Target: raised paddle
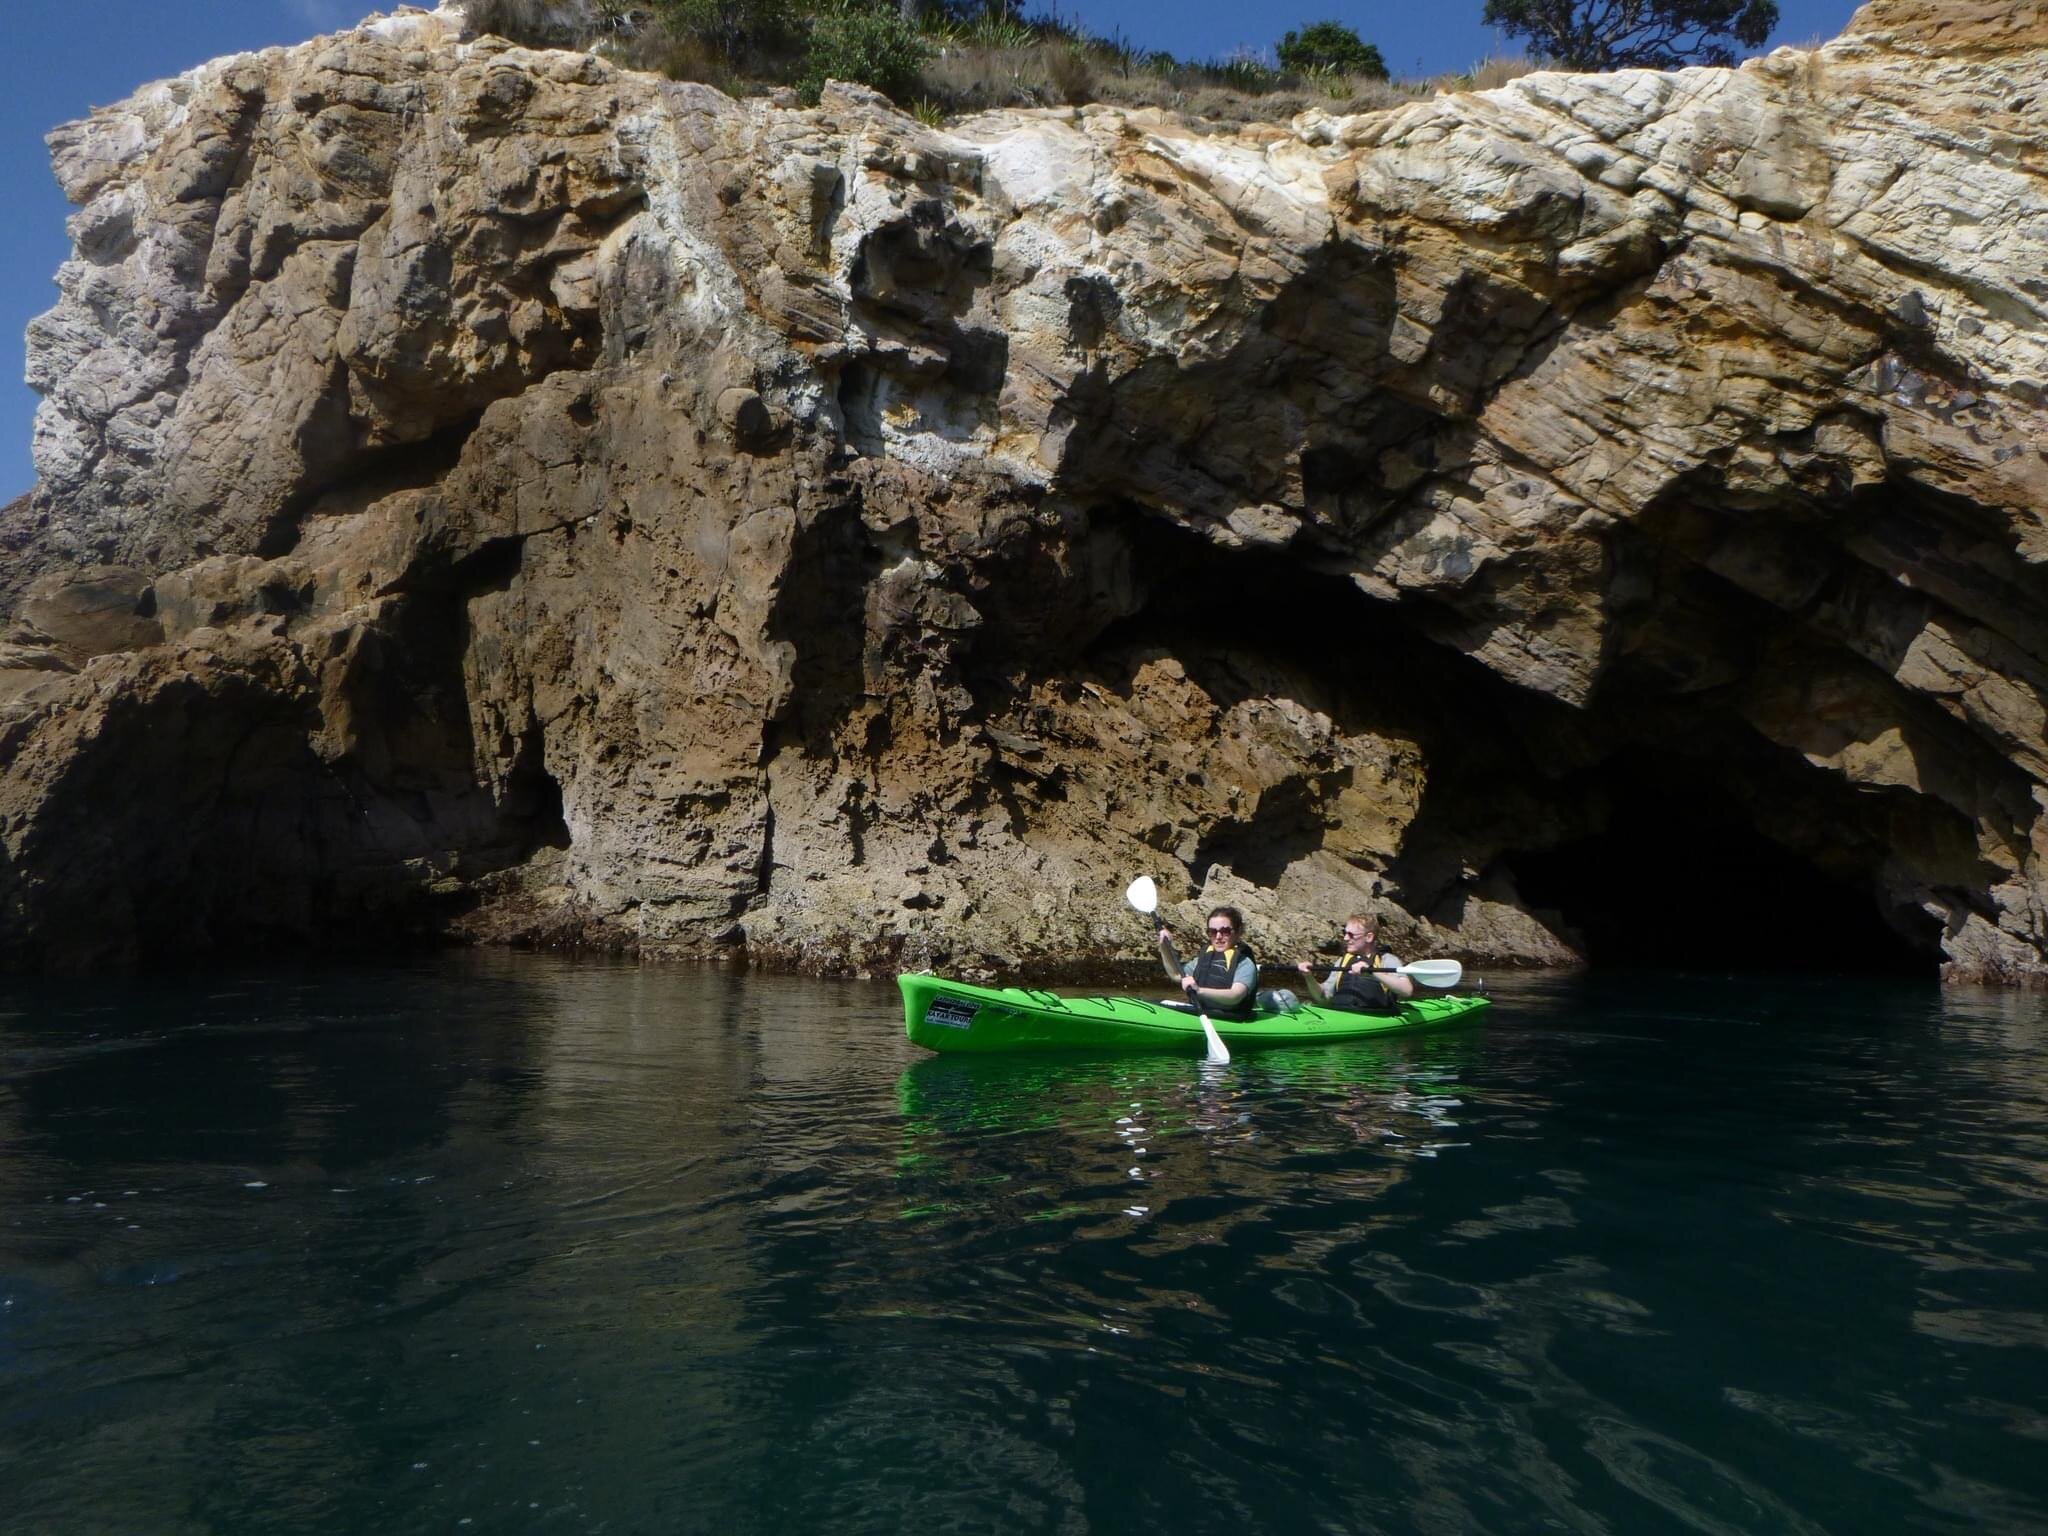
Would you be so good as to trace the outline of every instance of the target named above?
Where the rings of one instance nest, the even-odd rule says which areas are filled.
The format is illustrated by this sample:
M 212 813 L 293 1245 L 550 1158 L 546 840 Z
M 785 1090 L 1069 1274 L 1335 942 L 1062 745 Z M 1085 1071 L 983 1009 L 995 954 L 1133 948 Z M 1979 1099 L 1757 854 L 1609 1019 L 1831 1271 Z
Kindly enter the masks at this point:
M 1149 876 L 1139 876 L 1131 882 L 1125 893 L 1127 902 L 1141 914 L 1149 918 L 1156 914 L 1158 906 L 1157 886 Z M 1227 1065 L 1230 1060 L 1229 1052 L 1209 1018 L 1197 999 L 1194 1005 L 1203 1029 L 1207 1045 L 1207 1062 L 1217 1065 Z

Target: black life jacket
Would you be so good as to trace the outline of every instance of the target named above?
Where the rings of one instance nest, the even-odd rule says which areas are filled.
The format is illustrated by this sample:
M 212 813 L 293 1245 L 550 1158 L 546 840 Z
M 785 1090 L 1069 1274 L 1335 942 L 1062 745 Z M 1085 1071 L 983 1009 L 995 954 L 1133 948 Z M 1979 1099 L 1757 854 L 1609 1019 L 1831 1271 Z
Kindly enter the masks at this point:
M 1248 959 L 1254 964 L 1255 981 L 1240 1005 L 1205 1005 L 1210 1013 L 1238 1017 L 1250 1016 L 1255 1006 L 1257 988 L 1256 981 L 1257 961 L 1247 946 L 1240 945 L 1221 951 L 1206 946 L 1198 956 L 1191 977 L 1199 988 L 1225 991 L 1234 985 L 1234 972 L 1241 962 Z
M 1342 966 L 1342 973 L 1331 999 L 1331 1006 L 1348 1011 L 1379 1013 L 1398 1012 L 1400 999 L 1387 989 L 1373 968 L 1382 964 L 1385 958 L 1383 954 L 1376 952 L 1370 955 L 1345 956 Z

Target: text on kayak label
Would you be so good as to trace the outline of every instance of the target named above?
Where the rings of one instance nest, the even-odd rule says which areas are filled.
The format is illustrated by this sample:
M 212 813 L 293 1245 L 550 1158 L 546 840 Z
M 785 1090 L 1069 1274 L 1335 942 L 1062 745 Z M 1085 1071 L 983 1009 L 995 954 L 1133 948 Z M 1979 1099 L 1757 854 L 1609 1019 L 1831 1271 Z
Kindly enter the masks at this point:
M 980 1005 L 947 998 L 939 998 L 931 1002 L 927 1008 L 924 1017 L 926 1023 L 957 1029 L 969 1029 Z

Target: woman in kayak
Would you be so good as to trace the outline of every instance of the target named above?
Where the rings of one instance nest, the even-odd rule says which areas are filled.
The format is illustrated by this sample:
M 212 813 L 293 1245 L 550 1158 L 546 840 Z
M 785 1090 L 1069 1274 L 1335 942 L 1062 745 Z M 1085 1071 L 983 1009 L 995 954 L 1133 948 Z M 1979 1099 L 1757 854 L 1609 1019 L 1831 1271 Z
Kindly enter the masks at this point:
M 1168 928 L 1162 925 L 1158 934 L 1160 955 L 1168 977 L 1179 983 L 1189 1002 L 1203 1012 L 1236 1018 L 1250 1017 L 1254 1006 L 1258 982 L 1257 962 L 1242 940 L 1244 922 L 1240 910 L 1232 906 L 1220 906 L 1211 911 L 1207 920 L 1208 947 L 1192 960 L 1181 963 Z
M 1401 1001 L 1414 995 L 1414 982 L 1397 971 L 1401 963 L 1395 956 L 1377 950 L 1376 919 L 1364 913 L 1354 913 L 1346 919 L 1343 933 L 1344 953 L 1338 965 L 1330 971 L 1327 981 L 1317 982 L 1312 962 L 1304 961 L 1297 966 L 1312 997 L 1320 1004 L 1340 1010 L 1377 1013 L 1395 1013 Z

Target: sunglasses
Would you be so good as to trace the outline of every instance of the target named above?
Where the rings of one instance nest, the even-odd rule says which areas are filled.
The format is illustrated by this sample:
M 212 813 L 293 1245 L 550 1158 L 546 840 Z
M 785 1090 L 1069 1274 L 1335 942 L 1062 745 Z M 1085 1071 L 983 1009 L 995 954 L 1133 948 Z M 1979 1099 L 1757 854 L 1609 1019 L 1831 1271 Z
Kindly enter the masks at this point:
M 1230 924 L 1210 926 L 1206 931 L 1212 935 L 1226 935 L 1235 931 Z

